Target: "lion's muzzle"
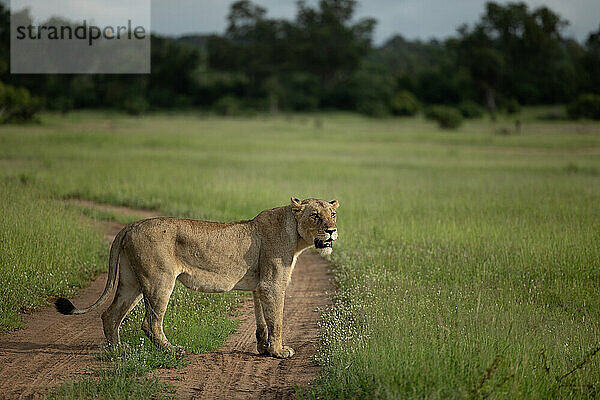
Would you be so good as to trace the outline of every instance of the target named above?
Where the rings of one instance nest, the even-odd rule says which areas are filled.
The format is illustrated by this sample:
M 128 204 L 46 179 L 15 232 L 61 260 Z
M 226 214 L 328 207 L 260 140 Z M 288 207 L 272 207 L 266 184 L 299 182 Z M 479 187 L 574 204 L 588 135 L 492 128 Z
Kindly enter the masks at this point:
M 317 249 L 319 249 L 332 248 L 333 244 L 333 243 L 337 238 L 337 231 L 336 227 L 331 229 L 325 229 L 325 231 L 328 237 L 324 238 L 315 238 L 314 240 L 314 244 Z

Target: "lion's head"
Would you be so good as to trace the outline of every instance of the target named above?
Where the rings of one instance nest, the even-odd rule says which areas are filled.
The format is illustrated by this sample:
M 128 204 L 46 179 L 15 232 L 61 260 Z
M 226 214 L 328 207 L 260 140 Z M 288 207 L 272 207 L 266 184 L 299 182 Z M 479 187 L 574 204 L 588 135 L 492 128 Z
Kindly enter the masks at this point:
M 329 255 L 332 251 L 333 242 L 337 239 L 336 213 L 339 203 L 336 199 L 329 202 L 317 199 L 308 199 L 301 201 L 299 199 L 292 197 L 291 202 L 292 211 L 297 221 L 298 233 L 303 239 L 309 243 L 313 243 L 315 247 L 321 255 Z

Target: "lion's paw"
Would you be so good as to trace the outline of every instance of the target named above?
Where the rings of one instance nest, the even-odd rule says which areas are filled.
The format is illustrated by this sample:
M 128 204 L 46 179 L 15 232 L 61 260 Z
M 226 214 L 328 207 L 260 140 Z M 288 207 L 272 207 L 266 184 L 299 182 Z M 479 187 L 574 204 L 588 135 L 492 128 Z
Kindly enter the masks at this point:
M 282 346 L 281 350 L 272 352 L 272 355 L 275 357 L 284 359 L 292 357 L 295 353 L 293 349 L 291 347 L 287 346 Z

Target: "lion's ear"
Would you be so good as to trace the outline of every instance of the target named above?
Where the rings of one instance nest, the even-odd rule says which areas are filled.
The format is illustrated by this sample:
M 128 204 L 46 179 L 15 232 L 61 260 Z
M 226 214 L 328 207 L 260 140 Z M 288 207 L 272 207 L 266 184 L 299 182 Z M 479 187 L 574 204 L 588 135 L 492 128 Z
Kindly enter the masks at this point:
M 334 210 L 338 208 L 339 206 L 339 202 L 337 200 L 333 200 L 329 202 L 333 206 Z
M 292 211 L 295 213 L 301 212 L 303 209 L 304 208 L 301 202 L 298 198 L 292 197 L 291 196 L 291 201 Z

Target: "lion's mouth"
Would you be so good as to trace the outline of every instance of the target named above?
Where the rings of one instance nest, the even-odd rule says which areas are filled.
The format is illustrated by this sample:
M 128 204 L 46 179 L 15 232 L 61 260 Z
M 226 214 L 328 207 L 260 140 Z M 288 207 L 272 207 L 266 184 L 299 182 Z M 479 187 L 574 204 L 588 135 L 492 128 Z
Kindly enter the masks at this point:
M 317 249 L 330 248 L 332 248 L 333 244 L 333 239 L 331 238 L 324 240 L 316 238 L 314 240 L 314 244 Z

